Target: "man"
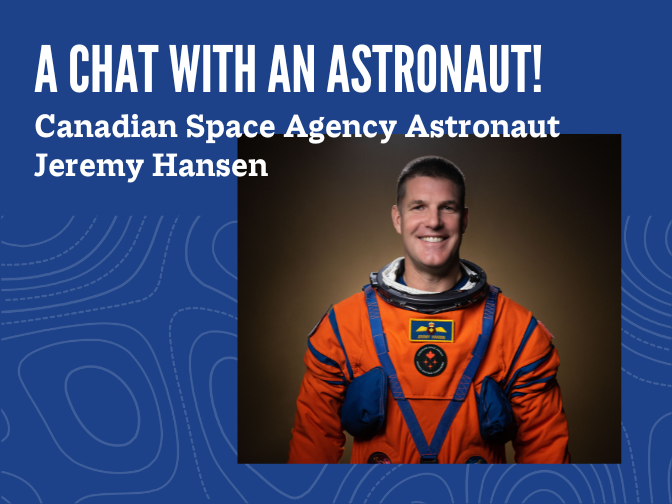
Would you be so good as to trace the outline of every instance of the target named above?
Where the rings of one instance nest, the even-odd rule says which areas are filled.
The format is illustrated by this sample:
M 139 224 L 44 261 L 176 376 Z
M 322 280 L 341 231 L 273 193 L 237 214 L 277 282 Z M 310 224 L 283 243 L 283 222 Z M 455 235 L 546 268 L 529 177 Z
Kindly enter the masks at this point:
M 393 225 L 402 238 L 405 255 L 371 275 L 371 283 L 361 292 L 331 308 L 310 335 L 304 361 L 307 367 L 299 395 L 289 459 L 289 463 L 339 463 L 345 441 L 344 427 L 355 436 L 351 463 L 506 463 L 504 443 L 512 439 L 518 463 L 569 463 L 568 430 L 556 377 L 559 361 L 550 333 L 526 310 L 501 294 L 497 288 L 487 284 L 485 272 L 476 265 L 460 258 L 460 245 L 468 223 L 463 173 L 452 163 L 440 157 L 423 157 L 410 162 L 402 171 L 397 184 L 397 203 L 392 209 Z

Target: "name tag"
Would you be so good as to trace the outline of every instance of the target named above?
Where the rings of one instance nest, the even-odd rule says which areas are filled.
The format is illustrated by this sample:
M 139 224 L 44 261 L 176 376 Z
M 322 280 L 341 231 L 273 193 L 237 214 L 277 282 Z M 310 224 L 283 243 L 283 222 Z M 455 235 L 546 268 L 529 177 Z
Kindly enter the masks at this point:
M 454 341 L 454 320 L 449 320 L 410 319 L 409 338 L 411 342 L 425 342 L 429 341 L 439 343 L 446 343 Z

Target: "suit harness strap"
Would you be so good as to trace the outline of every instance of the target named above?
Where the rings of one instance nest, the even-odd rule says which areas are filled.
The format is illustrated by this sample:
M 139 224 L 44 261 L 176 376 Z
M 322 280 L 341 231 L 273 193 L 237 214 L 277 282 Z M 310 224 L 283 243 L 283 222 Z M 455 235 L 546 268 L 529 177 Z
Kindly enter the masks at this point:
M 466 397 L 472 381 L 488 348 L 493 327 L 499 288 L 490 285 L 485 305 L 482 323 L 482 331 L 472 352 L 472 357 L 461 378 L 454 396 L 450 401 L 429 444 L 426 439 L 410 403 L 405 397 L 394 366 L 390 358 L 386 336 L 383 331 L 381 318 L 375 290 L 369 285 L 364 288 L 372 337 L 379 360 L 388 377 L 389 386 L 393 396 L 402 413 L 417 448 L 421 456 L 421 463 L 437 463 L 437 458 L 452 423 Z

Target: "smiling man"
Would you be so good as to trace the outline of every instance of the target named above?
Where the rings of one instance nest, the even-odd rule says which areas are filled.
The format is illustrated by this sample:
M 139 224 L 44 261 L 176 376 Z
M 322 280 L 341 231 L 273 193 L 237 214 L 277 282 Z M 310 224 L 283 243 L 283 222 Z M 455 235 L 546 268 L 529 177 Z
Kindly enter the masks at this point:
M 363 291 L 330 308 L 309 336 L 304 361 L 307 367 L 299 394 L 289 458 L 289 463 L 337 463 L 343 452 L 346 431 L 354 436 L 351 463 L 506 463 L 504 444 L 512 440 L 517 463 L 569 463 L 568 430 L 557 379 L 559 358 L 550 333 L 524 308 L 502 295 L 497 287 L 488 284 L 485 272 L 479 266 L 460 258 L 460 245 L 468 223 L 463 173 L 443 157 L 423 157 L 412 161 L 402 171 L 397 184 L 397 204 L 392 207 L 392 221 L 402 240 L 405 254 L 371 275 Z

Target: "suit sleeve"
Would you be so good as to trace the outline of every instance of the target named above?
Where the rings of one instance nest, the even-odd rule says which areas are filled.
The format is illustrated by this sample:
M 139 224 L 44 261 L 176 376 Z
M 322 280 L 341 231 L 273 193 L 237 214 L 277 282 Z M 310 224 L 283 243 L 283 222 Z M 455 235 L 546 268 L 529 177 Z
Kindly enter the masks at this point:
M 345 439 L 340 419 L 340 412 L 349 378 L 351 374 L 344 351 L 333 329 L 329 317 L 325 316 L 315 331 L 308 339 L 308 347 L 304 359 L 306 367 L 297 402 L 297 408 L 289 453 L 289 463 L 338 463 L 344 451 Z
M 510 399 L 518 427 L 518 431 L 513 443 L 516 463 L 527 463 L 546 464 L 569 463 L 567 420 L 563 408 L 561 392 L 557 380 L 557 373 L 560 362 L 558 353 L 552 343 L 552 337 L 545 327 L 532 317 L 507 377 L 505 391 Z

